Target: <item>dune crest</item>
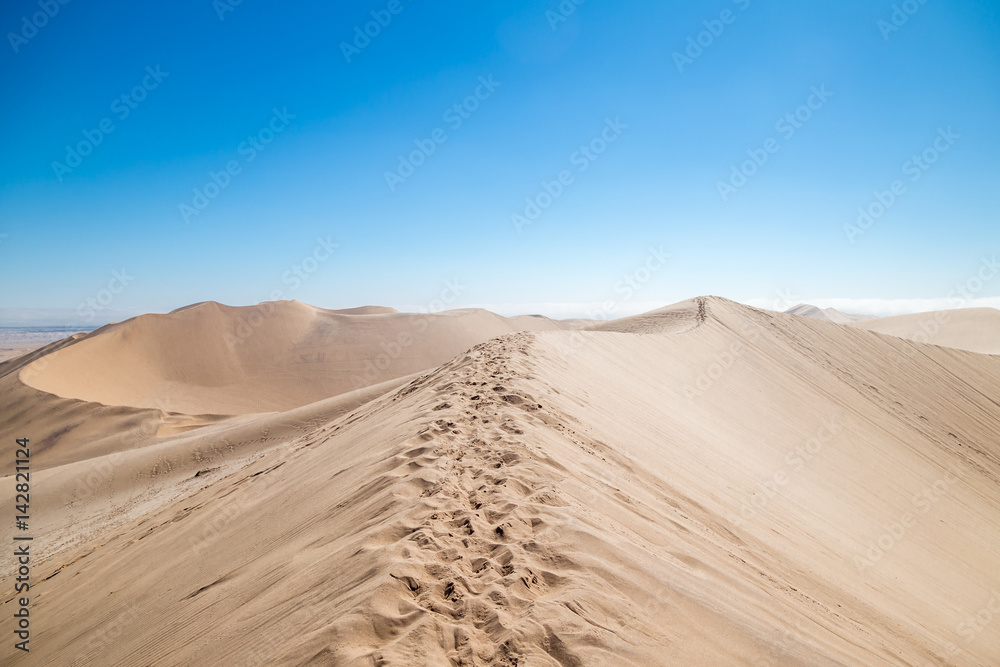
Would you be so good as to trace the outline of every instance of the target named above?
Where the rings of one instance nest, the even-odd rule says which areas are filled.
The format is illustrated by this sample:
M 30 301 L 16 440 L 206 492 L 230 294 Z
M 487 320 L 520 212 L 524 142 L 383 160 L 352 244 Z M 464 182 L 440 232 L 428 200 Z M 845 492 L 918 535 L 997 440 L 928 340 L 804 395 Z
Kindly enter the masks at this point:
M 678 334 L 690 331 L 704 323 L 710 302 L 715 301 L 720 303 L 728 301 L 719 297 L 698 297 L 635 316 L 626 317 L 596 324 L 586 327 L 587 330 L 643 334 Z
M 264 438 L 242 458 L 220 451 L 199 478 L 159 476 L 178 495 L 149 500 L 144 513 L 104 534 L 88 534 L 40 564 L 39 598 L 37 614 L 61 620 L 37 634 L 46 665 L 97 657 L 116 663 L 585 665 L 594 664 L 995 664 L 1000 658 L 1000 625 L 985 625 L 970 637 L 964 624 L 1000 587 L 1000 413 L 993 398 L 1000 383 L 1000 358 L 914 342 L 821 321 L 752 309 L 718 297 L 701 297 L 618 324 L 625 330 L 521 332 L 480 343 L 433 370 L 341 413 L 315 411 L 317 403 L 280 415 L 243 417 Z M 157 445 L 156 470 L 181 470 L 194 450 L 219 439 L 221 423 Z M 58 502 L 45 515 L 54 533 L 73 534 L 77 527 L 62 524 Z M 119 483 L 108 513 L 142 490 Z M 114 643 L 85 643 L 113 621 L 119 631 Z M 62 469 L 53 469 L 39 483 L 61 484 Z
M 503 334 L 521 330 L 556 330 L 566 326 L 546 318 L 508 319 L 483 310 L 465 310 L 428 314 L 406 314 L 383 308 L 366 307 L 341 311 L 328 311 L 295 301 L 269 302 L 250 307 L 233 307 L 206 301 L 162 315 L 145 315 L 100 329 L 64 348 L 48 353 L 42 362 L 25 365 L 18 376 L 27 386 L 58 396 L 109 405 L 149 408 L 191 415 L 232 415 L 286 410 L 434 367 L 475 344 Z

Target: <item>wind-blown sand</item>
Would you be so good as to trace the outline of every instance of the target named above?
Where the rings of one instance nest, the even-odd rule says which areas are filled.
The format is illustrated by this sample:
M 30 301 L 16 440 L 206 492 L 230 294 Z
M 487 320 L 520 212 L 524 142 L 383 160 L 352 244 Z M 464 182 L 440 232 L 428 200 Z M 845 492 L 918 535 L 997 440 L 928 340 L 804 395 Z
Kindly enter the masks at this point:
M 969 619 L 1000 600 L 1000 357 L 929 345 L 818 320 L 761 311 L 709 296 L 582 331 L 545 330 L 507 334 L 459 351 L 428 373 L 395 377 L 353 393 L 344 381 L 303 377 L 310 388 L 349 390 L 284 411 L 203 421 L 136 447 L 80 458 L 63 452 L 31 478 L 40 495 L 35 511 L 32 654 L 28 658 L 3 645 L 0 661 L 20 664 L 655 665 L 992 665 L 1000 663 L 1000 620 L 970 624 Z M 203 409 L 215 386 L 240 386 L 223 395 L 228 407 L 276 406 L 283 392 L 266 393 L 263 364 L 243 378 L 232 366 L 264 357 L 233 352 L 210 369 L 169 365 L 184 350 L 142 341 L 144 328 L 121 328 L 40 352 L 7 368 L 4 381 L 51 357 L 29 386 L 9 387 L 26 406 L 17 428 L 28 432 L 63 400 L 127 397 L 134 406 L 121 414 L 136 420 L 144 396 L 168 380 L 192 384 L 184 399 Z M 124 390 L 110 380 L 86 384 L 87 359 L 110 350 L 111 341 L 150 362 Z M 314 320 L 358 315 L 315 315 L 295 305 L 290 322 L 269 324 L 294 340 L 311 340 Z M 7 554 L 0 587 L 7 610 L 14 595 Z M 45 386 L 79 396 L 39 403 Z M 443 321 L 454 330 L 464 318 L 490 319 L 478 310 Z M 372 314 L 371 332 L 399 315 Z M 207 320 L 225 321 L 222 307 L 209 307 Z M 0 486 L 9 516 L 12 484 Z

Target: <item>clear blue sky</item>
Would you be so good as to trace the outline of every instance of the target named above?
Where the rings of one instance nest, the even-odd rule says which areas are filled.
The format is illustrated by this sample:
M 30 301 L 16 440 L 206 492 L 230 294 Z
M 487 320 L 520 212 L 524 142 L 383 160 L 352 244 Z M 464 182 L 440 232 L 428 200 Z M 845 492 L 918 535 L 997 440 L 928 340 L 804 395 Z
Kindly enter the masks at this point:
M 585 304 L 612 300 L 624 312 L 706 293 L 757 303 L 832 299 L 935 300 L 938 304 L 1000 250 L 1000 2 L 961 0 L 894 3 L 889 0 L 849 0 L 833 3 L 747 0 L 610 2 L 558 0 L 479 3 L 408 0 L 346 3 L 182 0 L 120 4 L 16 0 L 2 8 L 0 216 L 0 308 L 76 309 L 87 300 L 110 311 L 164 311 L 206 299 L 242 306 L 280 295 L 332 309 L 370 303 L 416 308 L 458 291 L 449 304 L 579 315 Z M 879 213 L 877 191 L 895 199 L 861 234 L 849 233 L 861 207 Z M 1000 296 L 1000 275 L 971 294 L 986 304 Z M 533 214 L 526 197 L 548 206 L 529 224 L 515 225 L 511 216 Z M 647 271 L 651 246 L 671 255 L 660 269 Z M 420 149 L 435 148 L 411 171 L 399 159 Z M 926 151 L 933 164 L 911 162 Z

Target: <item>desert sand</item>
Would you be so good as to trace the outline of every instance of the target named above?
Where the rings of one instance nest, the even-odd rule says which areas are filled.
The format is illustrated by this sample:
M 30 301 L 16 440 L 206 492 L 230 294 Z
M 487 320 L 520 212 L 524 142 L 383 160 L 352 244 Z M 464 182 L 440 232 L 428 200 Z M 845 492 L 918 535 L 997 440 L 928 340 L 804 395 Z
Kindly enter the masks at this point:
M 920 342 L 995 355 L 1000 354 L 1000 311 L 990 308 L 967 308 L 898 316 L 853 323 L 854 326 L 884 334 L 901 337 Z
M 197 304 L 166 315 L 146 315 L 106 327 L 50 355 L 21 373 L 27 384 L 47 393 L 110 405 L 161 409 L 192 414 L 241 414 L 285 410 L 436 366 L 481 341 L 513 331 L 559 329 L 562 325 L 546 318 L 504 318 L 484 310 L 454 310 L 431 314 L 406 314 L 370 307 L 340 311 L 323 310 L 295 301 L 273 302 L 250 308 L 234 308 L 212 302 Z
M 254 311 L 204 303 L 163 316 L 144 316 L 56 343 L 0 365 L 3 438 L 32 438 L 32 652 L 24 654 L 3 643 L 0 663 L 31 665 L 997 665 L 1000 654 L 1000 357 L 957 348 L 991 341 L 998 313 L 951 311 L 949 335 L 921 343 L 881 320 L 848 325 L 753 309 L 719 297 L 702 297 L 639 316 L 581 328 L 542 318 L 504 318 L 478 309 L 410 316 L 378 308 L 330 312 L 293 302 L 264 304 L 270 314 L 243 336 Z M 14 609 L 13 555 L 6 550 L 0 584 L 4 610 Z M 13 516 L 12 462 L 3 460 L 2 499 L 6 516 Z
M 19 357 L 30 352 L 38 347 L 37 345 L 27 344 L 22 344 L 18 345 L 8 345 L 0 346 L 0 361 L 3 361 Z

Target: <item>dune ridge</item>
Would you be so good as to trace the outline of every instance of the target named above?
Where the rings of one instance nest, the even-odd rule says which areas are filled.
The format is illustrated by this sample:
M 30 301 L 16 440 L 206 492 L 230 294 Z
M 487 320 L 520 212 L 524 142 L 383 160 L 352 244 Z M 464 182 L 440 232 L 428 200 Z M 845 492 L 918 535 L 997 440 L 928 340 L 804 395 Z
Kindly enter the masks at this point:
M 390 308 L 369 306 L 332 312 L 295 301 L 263 303 L 252 307 L 231 307 L 213 302 L 193 304 L 164 315 L 142 316 L 58 341 L 16 359 L 0 362 L 0 438 L 12 440 L 30 432 L 35 442 L 36 469 L 149 446 L 172 436 L 227 421 L 234 416 L 289 410 L 338 397 L 344 405 L 358 405 L 382 393 L 409 376 L 434 367 L 475 344 L 512 331 L 580 326 L 539 317 L 503 318 L 487 311 L 472 309 L 429 314 L 400 313 Z M 9 473 L 14 463 L 0 460 L 0 474 Z
M 448 311 L 430 314 L 402 314 L 391 309 L 368 307 L 331 312 L 294 301 L 270 302 L 250 307 L 231 307 L 212 302 L 199 303 L 164 315 L 145 315 L 98 330 L 45 355 L 45 363 L 27 364 L 19 374 L 23 384 L 62 397 L 104 404 L 155 409 L 191 415 L 231 415 L 291 409 L 352 390 L 430 369 L 477 343 L 512 331 L 558 329 L 564 326 L 548 318 L 508 319 L 483 310 Z
M 157 445 L 159 468 L 183 469 L 195 443 L 222 428 L 273 428 L 243 459 L 221 453 L 195 485 L 188 473 L 143 511 L 103 533 L 92 533 L 42 561 L 37 614 L 61 620 L 40 630 L 38 664 L 84 664 L 97 655 L 120 663 L 583 665 L 587 664 L 986 665 L 1000 660 L 1000 626 L 988 624 L 971 634 L 967 622 L 1000 587 L 1000 409 L 1000 358 L 874 334 L 858 328 L 749 308 L 709 296 L 595 330 L 520 332 L 497 337 L 339 414 L 298 407 L 299 415 L 244 416 L 245 425 L 211 425 Z M 119 486 L 119 504 L 148 485 Z M 56 502 L 45 517 L 54 528 L 64 518 Z M 294 435 L 273 425 L 282 418 L 300 427 Z M 46 472 L 54 483 L 65 465 Z M 11 581 L 0 580 L 9 602 Z

